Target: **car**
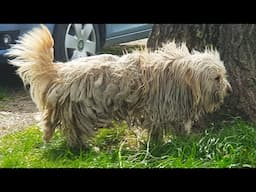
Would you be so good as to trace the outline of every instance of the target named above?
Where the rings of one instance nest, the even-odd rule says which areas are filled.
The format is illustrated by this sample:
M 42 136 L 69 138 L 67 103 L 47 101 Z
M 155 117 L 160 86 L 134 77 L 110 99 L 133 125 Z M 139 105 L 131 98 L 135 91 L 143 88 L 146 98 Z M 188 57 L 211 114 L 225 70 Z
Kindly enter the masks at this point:
M 65 62 L 76 58 L 89 56 L 97 54 L 102 48 L 108 47 L 113 45 L 136 40 L 140 39 L 147 38 L 149 34 L 152 29 L 153 24 L 45 24 L 48 28 L 52 35 L 54 39 L 55 44 L 54 46 L 55 60 Z M 10 44 L 15 44 L 19 36 L 35 27 L 39 26 L 41 24 L 0 24 L 0 62 L 7 59 L 4 57 L 4 53 L 10 48 Z

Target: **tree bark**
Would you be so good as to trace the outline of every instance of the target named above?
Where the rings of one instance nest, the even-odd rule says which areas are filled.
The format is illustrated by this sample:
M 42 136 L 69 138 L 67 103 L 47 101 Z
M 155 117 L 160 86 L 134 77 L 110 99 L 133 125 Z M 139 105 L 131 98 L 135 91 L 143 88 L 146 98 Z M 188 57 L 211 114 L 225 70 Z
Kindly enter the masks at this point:
M 147 47 L 152 50 L 157 49 L 163 43 L 175 39 L 176 42 L 185 42 L 190 50 L 193 49 L 201 51 L 207 46 L 211 45 L 218 50 L 226 68 L 228 76 L 228 80 L 230 81 L 233 91 L 232 95 L 226 98 L 223 106 L 216 112 L 208 116 L 208 118 L 219 119 L 230 117 L 241 117 L 246 120 L 256 122 L 256 24 L 155 24 L 147 43 Z

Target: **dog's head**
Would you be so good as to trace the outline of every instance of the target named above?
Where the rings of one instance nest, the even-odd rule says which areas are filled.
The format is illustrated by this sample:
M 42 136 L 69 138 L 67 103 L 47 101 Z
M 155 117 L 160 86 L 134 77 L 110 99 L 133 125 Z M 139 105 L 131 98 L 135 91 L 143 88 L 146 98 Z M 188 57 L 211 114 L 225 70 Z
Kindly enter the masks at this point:
M 230 84 L 227 79 L 226 75 L 226 71 L 225 67 L 223 63 L 220 59 L 219 53 L 215 50 L 207 50 L 203 53 L 195 52 L 191 55 L 192 61 L 192 68 L 189 69 L 187 75 L 189 78 L 190 84 L 192 88 L 193 95 L 195 95 L 198 100 L 198 104 L 202 106 L 205 112 L 212 112 L 218 108 L 224 101 L 225 96 L 231 93 L 232 89 Z

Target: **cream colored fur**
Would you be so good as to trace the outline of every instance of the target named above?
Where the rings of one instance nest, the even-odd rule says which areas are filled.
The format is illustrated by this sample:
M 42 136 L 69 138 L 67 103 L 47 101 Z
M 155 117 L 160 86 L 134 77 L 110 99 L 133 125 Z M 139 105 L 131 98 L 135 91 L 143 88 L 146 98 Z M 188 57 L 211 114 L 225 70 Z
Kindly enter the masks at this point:
M 169 42 L 155 52 L 147 52 L 147 50 L 135 51 L 122 57 L 106 54 L 78 59 L 65 63 L 53 63 L 53 40 L 49 31 L 44 25 L 22 36 L 18 43 L 11 48 L 7 55 L 14 58 L 9 60 L 11 64 L 18 67 L 17 72 L 25 84 L 30 86 L 31 97 L 43 115 L 42 126 L 44 130 L 44 140 L 48 142 L 51 138 L 56 127 L 61 129 L 70 145 L 87 145 L 89 140 L 100 127 L 110 127 L 112 120 L 121 121 L 125 120 L 131 126 L 137 125 L 150 130 L 151 136 L 156 140 L 161 140 L 165 129 L 181 126 L 188 134 L 194 121 L 201 115 L 214 111 L 219 107 L 227 93 L 231 91 L 231 87 L 226 78 L 226 71 L 217 51 L 212 49 L 206 49 L 203 53 L 195 52 L 190 53 L 184 43 L 178 46 L 173 42 Z

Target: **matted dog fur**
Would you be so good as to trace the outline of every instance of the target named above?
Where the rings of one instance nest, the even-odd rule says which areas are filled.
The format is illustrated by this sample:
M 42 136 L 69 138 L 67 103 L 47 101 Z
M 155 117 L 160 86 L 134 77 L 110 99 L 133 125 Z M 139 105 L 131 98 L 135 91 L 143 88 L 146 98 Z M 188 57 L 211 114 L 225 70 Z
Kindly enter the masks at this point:
M 207 49 L 203 52 L 189 52 L 184 42 L 177 46 L 174 42 L 169 42 L 156 51 L 150 52 L 143 50 L 120 56 L 106 54 L 73 60 L 65 63 L 53 62 L 53 47 L 54 43 L 51 35 L 47 28 L 43 26 L 34 29 L 21 37 L 18 42 L 11 48 L 7 54 L 11 58 L 9 63 L 18 67 L 17 72 L 25 84 L 30 86 L 31 97 L 42 114 L 41 126 L 44 130 L 44 140 L 48 143 L 57 127 L 63 132 L 71 146 L 80 145 L 86 145 L 99 128 L 111 126 L 112 121 L 125 121 L 131 126 L 137 125 L 149 130 L 151 136 L 156 140 L 162 139 L 164 130 L 180 125 L 189 134 L 193 123 L 199 116 L 216 110 L 223 101 L 227 93 L 231 91 L 231 87 L 226 78 L 226 71 L 217 51 L 212 49 Z

